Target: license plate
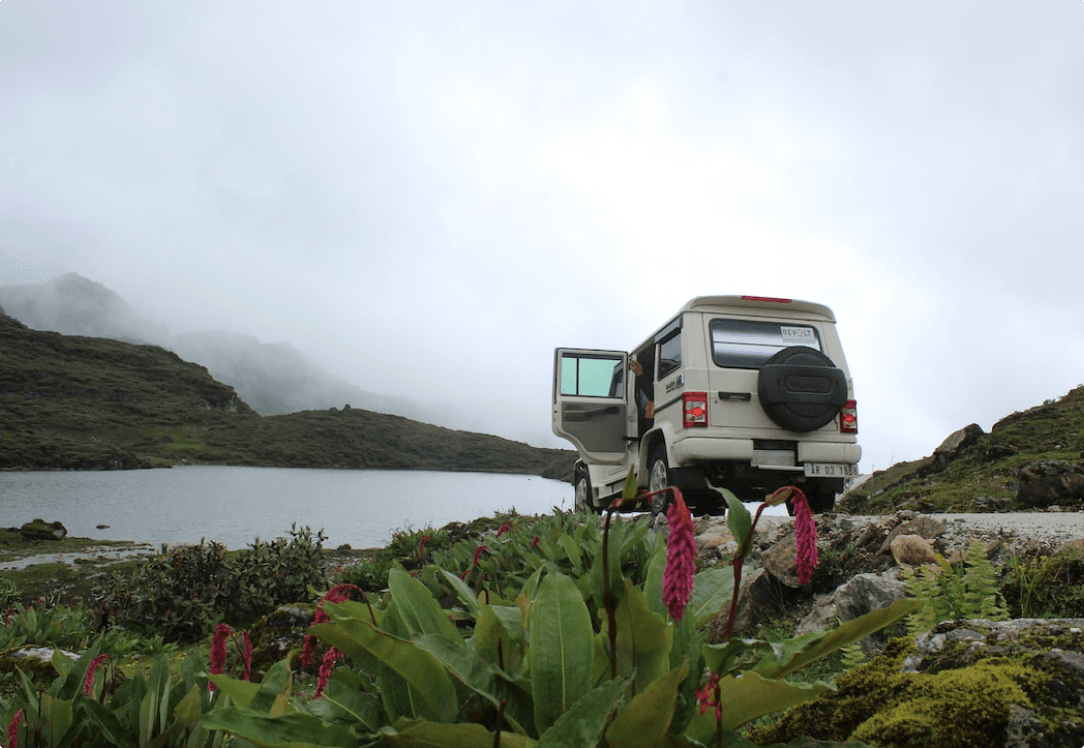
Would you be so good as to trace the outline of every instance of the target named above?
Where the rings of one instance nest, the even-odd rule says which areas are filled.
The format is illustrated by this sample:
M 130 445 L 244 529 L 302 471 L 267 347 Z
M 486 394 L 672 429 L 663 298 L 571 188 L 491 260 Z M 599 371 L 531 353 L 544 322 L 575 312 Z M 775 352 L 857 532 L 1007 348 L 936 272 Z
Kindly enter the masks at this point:
M 859 473 L 857 465 L 851 464 L 811 463 L 804 464 L 804 474 L 809 477 L 857 477 Z

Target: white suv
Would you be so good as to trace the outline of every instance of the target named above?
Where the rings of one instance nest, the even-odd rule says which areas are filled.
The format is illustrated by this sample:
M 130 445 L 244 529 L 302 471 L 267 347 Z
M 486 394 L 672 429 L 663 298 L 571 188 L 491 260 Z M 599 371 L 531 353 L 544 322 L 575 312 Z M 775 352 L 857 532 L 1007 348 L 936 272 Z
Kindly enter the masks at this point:
M 633 352 L 560 348 L 555 353 L 552 417 L 553 431 L 573 443 L 580 454 L 573 473 L 576 507 L 600 511 L 619 495 L 631 466 L 640 486 L 653 490 L 669 485 L 679 486 L 690 505 L 709 513 L 721 513 L 726 506 L 716 488 L 727 488 L 744 501 L 758 501 L 780 486 L 795 485 L 804 490 L 815 512 L 831 511 L 847 479 L 858 475 L 857 415 L 852 383 L 836 331 L 834 314 L 824 305 L 794 300 L 743 296 L 696 297 Z

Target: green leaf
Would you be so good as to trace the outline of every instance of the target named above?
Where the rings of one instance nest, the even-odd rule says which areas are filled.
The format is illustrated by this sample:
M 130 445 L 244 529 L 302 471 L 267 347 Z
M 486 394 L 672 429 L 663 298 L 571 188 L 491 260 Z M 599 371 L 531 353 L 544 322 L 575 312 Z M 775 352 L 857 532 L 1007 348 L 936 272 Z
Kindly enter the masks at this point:
M 464 581 L 459 576 L 441 568 L 440 571 L 446 581 L 452 588 L 456 595 L 466 608 L 472 619 L 477 619 L 480 613 L 480 605 L 476 595 Z
M 639 490 L 634 466 L 630 466 L 629 470 L 624 483 L 622 493 L 622 500 L 627 501 L 633 499 L 637 496 Z
M 616 649 L 612 656 L 617 656 L 618 672 L 622 677 L 633 676 L 636 690 L 642 690 L 653 680 L 670 671 L 670 652 L 672 644 L 673 628 L 667 625 L 665 617 L 651 611 L 645 595 L 629 581 L 625 580 L 625 594 L 615 612 L 617 626 Z M 604 617 L 602 624 L 603 631 L 607 631 L 607 623 Z
M 429 590 L 420 582 L 404 571 L 397 569 L 392 569 L 389 576 L 389 588 L 400 614 L 411 633 L 440 635 L 454 641 L 462 641 L 462 636 L 455 625 L 433 597 Z
M 686 609 L 685 615 L 692 617 L 696 628 L 701 628 L 714 619 L 722 609 L 730 603 L 733 593 L 733 570 L 729 567 L 707 569 L 696 574 L 693 594 L 689 605 Z
M 810 663 L 889 625 L 922 607 L 923 601 L 907 599 L 898 601 L 887 608 L 878 609 L 847 622 L 832 631 L 811 634 L 785 642 L 783 652 L 779 657 L 764 661 L 755 668 L 756 673 L 769 678 L 781 678 Z
M 403 720 L 393 728 L 385 728 L 380 731 L 381 743 L 412 748 L 486 748 L 495 744 L 495 733 L 491 732 L 481 725 L 466 723 L 448 725 L 422 721 L 409 721 Z M 499 745 L 503 748 L 530 748 L 537 744 L 528 737 L 502 730 Z
M 732 534 L 739 547 L 741 556 L 747 555 L 748 546 L 751 539 L 752 525 L 752 519 L 750 513 L 740 501 L 729 491 L 724 490 L 723 495 L 728 504 L 727 521 Z
M 454 721 L 458 708 L 455 687 L 441 663 L 431 654 L 412 643 L 375 628 L 368 622 L 355 619 L 337 619 L 334 624 L 320 624 L 309 628 L 312 634 L 356 659 L 372 656 L 389 668 L 409 684 L 420 699 L 422 714 L 416 715 L 442 722 Z M 334 619 L 334 605 L 326 605 L 329 615 Z
M 218 689 L 228 696 L 235 705 L 244 708 L 250 708 L 253 699 L 260 689 L 259 684 L 245 681 L 220 674 L 208 675 L 208 680 L 215 684 Z
M 828 685 L 798 686 L 781 680 L 765 679 L 753 672 L 746 672 L 737 677 L 725 676 L 719 680 L 720 700 L 722 704 L 722 727 L 726 730 L 733 730 L 759 717 L 804 703 L 831 689 Z M 698 708 L 683 735 L 702 742 L 714 741 L 717 729 L 717 723 L 714 709 L 709 708 L 702 715 Z
M 537 596 L 530 604 L 528 620 L 529 666 L 532 689 L 535 702 L 535 722 L 540 733 L 549 727 L 590 689 L 590 677 L 593 661 L 593 634 L 589 611 L 574 582 L 568 577 L 558 573 L 547 576 L 540 584 Z
M 572 705 L 570 709 L 560 716 L 555 723 L 541 734 L 537 744 L 537 748 L 594 748 L 598 743 L 606 727 L 609 715 L 619 704 L 628 681 L 615 678 L 592 690 Z
M 655 680 L 619 711 L 605 732 L 608 745 L 624 748 L 653 748 L 666 734 L 673 718 L 680 686 L 688 674 L 688 664 L 682 666 Z
M 359 738 L 345 726 L 326 724 L 314 717 L 295 713 L 274 718 L 232 707 L 214 710 L 200 717 L 200 724 L 209 729 L 227 731 L 238 735 L 259 746 L 281 748 L 326 748 L 330 747 L 357 748 Z
M 571 563 L 577 577 L 582 573 L 582 555 L 579 547 L 571 536 L 566 533 L 562 533 L 559 538 L 560 543 Z
M 321 718 L 326 722 L 340 722 L 352 720 L 369 732 L 375 732 L 384 723 L 382 706 L 378 694 L 364 692 L 363 676 L 344 668 L 340 668 L 334 671 L 323 694 L 322 698 L 309 701 L 306 706 L 309 712 Z

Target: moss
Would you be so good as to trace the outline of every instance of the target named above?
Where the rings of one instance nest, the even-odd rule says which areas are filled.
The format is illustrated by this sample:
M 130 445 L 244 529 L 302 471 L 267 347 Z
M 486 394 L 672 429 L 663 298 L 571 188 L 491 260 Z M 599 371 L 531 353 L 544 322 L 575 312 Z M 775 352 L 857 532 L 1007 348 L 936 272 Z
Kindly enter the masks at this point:
M 862 741 L 878 748 L 934 745 L 946 748 L 998 745 L 1003 743 L 1013 704 L 1027 708 L 1041 701 L 1051 676 L 1025 664 L 990 658 L 966 667 L 938 672 L 914 673 L 899 672 L 906 656 L 914 651 L 912 639 L 896 639 L 876 659 L 838 678 L 836 691 L 789 711 L 778 723 L 751 731 L 751 737 L 759 743 L 784 742 L 806 735 L 821 740 Z

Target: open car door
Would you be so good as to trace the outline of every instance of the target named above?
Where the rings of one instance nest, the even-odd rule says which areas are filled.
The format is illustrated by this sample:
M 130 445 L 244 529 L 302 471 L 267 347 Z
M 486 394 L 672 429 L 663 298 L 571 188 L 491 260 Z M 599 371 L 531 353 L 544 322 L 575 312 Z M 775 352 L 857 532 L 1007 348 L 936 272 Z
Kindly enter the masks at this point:
M 552 425 L 554 433 L 573 442 L 585 462 L 599 464 L 620 464 L 626 459 L 628 403 L 626 397 L 627 353 L 619 351 L 583 350 L 560 348 L 555 352 L 552 416 Z

